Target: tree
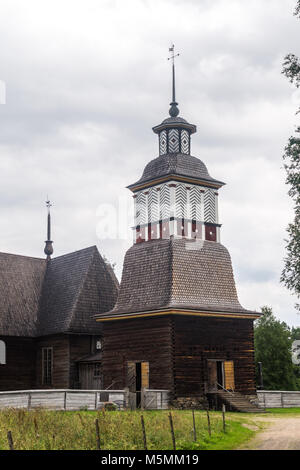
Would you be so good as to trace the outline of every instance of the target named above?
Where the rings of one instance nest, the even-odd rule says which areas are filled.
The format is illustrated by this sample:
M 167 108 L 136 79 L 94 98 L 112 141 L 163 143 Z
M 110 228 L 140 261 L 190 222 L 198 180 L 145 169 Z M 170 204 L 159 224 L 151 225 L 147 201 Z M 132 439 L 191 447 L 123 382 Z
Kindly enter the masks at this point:
M 287 175 L 286 179 L 286 183 L 290 188 L 288 192 L 294 203 L 294 221 L 288 225 L 287 231 L 288 237 L 286 247 L 286 256 L 284 260 L 284 267 L 281 276 L 281 282 L 294 294 L 299 298 L 300 296 L 300 126 L 296 130 L 296 136 L 290 137 L 284 153 L 284 166 Z M 283 66 L 283 73 L 298 89 L 300 86 L 300 59 L 293 54 L 288 54 L 285 58 Z M 294 14 L 300 19 L 300 0 L 298 0 Z M 296 308 L 300 311 L 300 305 L 296 303 Z M 299 114 L 300 108 L 297 112 Z
M 256 363 L 261 362 L 263 368 L 264 388 L 268 390 L 298 390 L 297 375 L 299 366 L 295 366 L 292 362 L 291 352 L 293 339 L 292 338 L 291 331 L 287 324 L 276 319 L 270 307 L 262 307 L 263 316 L 255 323 L 254 335 Z

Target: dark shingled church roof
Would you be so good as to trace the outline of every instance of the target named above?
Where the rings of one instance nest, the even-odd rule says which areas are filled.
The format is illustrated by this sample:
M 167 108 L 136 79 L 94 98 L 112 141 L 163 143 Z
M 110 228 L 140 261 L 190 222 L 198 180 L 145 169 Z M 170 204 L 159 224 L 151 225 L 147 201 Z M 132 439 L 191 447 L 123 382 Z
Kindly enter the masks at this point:
M 129 189 L 137 185 L 145 183 L 166 176 L 182 176 L 209 182 L 221 186 L 225 184 L 211 177 L 205 164 L 199 159 L 190 155 L 178 153 L 170 154 L 162 155 L 151 161 L 145 167 L 142 177 L 135 183 L 128 186 Z
M 165 309 L 182 309 L 218 312 L 249 314 L 254 313 L 246 310 L 240 305 L 237 295 L 230 256 L 226 248 L 220 243 L 171 238 L 170 240 L 159 239 L 136 244 L 127 251 L 124 262 L 123 272 L 118 299 L 114 309 L 103 315 L 98 316 L 102 317 Z
M 14 336 L 39 336 L 57 333 L 95 333 L 95 321 L 91 318 L 95 313 L 107 311 L 114 306 L 118 292 L 118 282 L 111 268 L 104 261 L 95 246 L 51 259 L 48 263 L 43 259 L 0 253 L 0 334 Z

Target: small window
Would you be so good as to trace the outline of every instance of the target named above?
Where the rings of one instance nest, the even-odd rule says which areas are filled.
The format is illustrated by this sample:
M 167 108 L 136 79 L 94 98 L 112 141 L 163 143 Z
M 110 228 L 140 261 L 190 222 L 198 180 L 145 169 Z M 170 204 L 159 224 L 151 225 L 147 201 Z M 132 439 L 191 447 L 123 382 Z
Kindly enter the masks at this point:
M 42 348 L 42 381 L 43 385 L 52 385 L 52 377 L 53 357 L 53 349 L 52 347 L 48 347 L 46 348 Z
M 99 363 L 95 363 L 94 366 L 94 378 L 100 378 L 101 376 L 101 364 Z
M 96 341 L 96 350 L 101 350 L 102 348 L 102 342 L 100 338 L 97 338 Z
M 0 340 L 0 364 L 5 365 L 6 363 L 6 345 L 4 341 Z

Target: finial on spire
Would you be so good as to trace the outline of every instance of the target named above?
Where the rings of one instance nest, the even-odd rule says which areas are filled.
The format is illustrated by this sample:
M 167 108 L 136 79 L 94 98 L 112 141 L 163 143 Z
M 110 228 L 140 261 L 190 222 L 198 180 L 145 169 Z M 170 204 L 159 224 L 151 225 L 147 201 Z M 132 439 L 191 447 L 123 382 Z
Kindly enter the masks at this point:
M 48 213 L 47 220 L 47 239 L 45 242 L 46 246 L 45 244 L 44 252 L 47 256 L 47 260 L 48 262 L 51 258 L 52 253 L 53 255 L 53 241 L 51 241 L 51 218 L 50 209 L 52 205 L 47 195 L 47 198 L 46 205 Z
M 171 117 L 175 117 L 179 115 L 179 110 L 177 106 L 179 104 L 176 102 L 175 91 L 175 58 L 179 56 L 180 55 L 179 53 L 175 54 L 175 48 L 174 44 L 169 48 L 169 52 L 171 52 L 171 57 L 168 58 L 168 60 L 172 60 L 172 101 L 170 104 L 170 108 L 169 113 Z

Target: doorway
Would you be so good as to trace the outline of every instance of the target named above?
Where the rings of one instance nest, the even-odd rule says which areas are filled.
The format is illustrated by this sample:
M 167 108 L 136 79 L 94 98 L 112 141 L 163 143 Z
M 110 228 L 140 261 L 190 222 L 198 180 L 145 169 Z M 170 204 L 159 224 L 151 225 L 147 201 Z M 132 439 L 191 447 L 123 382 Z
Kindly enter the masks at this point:
M 133 409 L 137 408 L 141 408 L 143 404 L 142 401 L 142 390 L 149 387 L 149 363 L 144 361 L 140 361 L 136 362 L 127 362 L 127 386 L 129 390 L 129 394 L 130 406 Z
M 101 362 L 83 363 L 79 363 L 79 378 L 80 388 L 87 390 L 101 390 L 102 385 L 102 381 Z
M 233 391 L 235 387 L 234 378 L 234 365 L 233 361 L 212 360 L 208 360 L 208 391 L 211 392 L 224 389 L 231 390 Z

